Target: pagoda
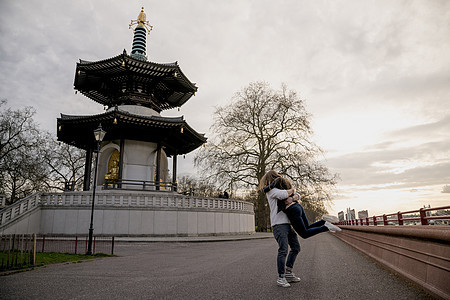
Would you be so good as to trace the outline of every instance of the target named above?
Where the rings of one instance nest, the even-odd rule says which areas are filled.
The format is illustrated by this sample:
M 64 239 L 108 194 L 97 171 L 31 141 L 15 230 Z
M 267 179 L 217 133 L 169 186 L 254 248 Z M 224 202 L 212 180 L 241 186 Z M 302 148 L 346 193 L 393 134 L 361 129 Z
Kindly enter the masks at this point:
M 134 27 L 132 50 L 129 56 L 124 49 L 123 54 L 107 59 L 93 62 L 81 60 L 76 65 L 74 87 L 77 92 L 104 106 L 106 111 L 95 115 L 62 115 L 57 120 L 57 134 L 58 140 L 86 151 L 85 173 L 83 191 L 74 191 L 69 183 L 64 192 L 39 192 L 18 201 L 0 211 L 0 234 L 9 233 L 23 234 L 34 233 L 47 235 L 82 236 L 89 233 L 89 240 L 86 253 L 90 253 L 92 242 L 95 250 L 95 236 L 126 236 L 130 237 L 155 236 L 190 236 L 251 234 L 255 232 L 254 205 L 244 200 L 207 197 L 193 193 L 183 194 L 177 192 L 177 157 L 192 151 L 206 142 L 206 137 L 189 126 L 183 117 L 161 117 L 161 111 L 182 106 L 196 93 L 198 87 L 185 76 L 177 63 L 160 64 L 148 61 L 146 55 L 146 38 L 152 27 L 146 19 L 143 8 L 137 19 L 131 21 L 130 28 Z M 172 176 L 169 176 L 168 160 L 171 156 L 173 165 Z
M 62 115 L 57 120 L 57 134 L 58 140 L 86 151 L 85 172 L 83 190 L 90 190 L 92 157 L 97 148 L 97 143 L 92 132 L 101 125 L 106 134 L 99 147 L 97 185 L 93 188 L 165 191 L 176 191 L 176 173 L 177 156 L 186 154 L 196 149 L 206 142 L 206 137 L 189 126 L 183 117 L 162 117 L 160 111 L 181 107 L 197 92 L 197 86 L 186 77 L 177 62 L 161 64 L 148 61 L 146 55 L 146 37 L 152 29 L 142 8 L 137 20 L 131 20 L 130 28 L 135 27 L 131 54 L 123 53 L 111 58 L 94 62 L 81 60 L 77 63 L 73 89 L 105 107 L 106 112 L 95 115 Z M 168 157 L 173 157 L 172 178 L 169 178 Z

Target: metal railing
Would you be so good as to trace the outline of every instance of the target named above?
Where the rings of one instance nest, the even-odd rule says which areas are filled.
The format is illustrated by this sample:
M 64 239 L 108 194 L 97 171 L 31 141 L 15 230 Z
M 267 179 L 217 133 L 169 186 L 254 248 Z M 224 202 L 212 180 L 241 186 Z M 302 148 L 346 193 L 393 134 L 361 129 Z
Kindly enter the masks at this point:
M 341 225 L 369 226 L 376 226 L 381 225 L 385 226 L 390 225 L 414 225 L 418 224 L 423 225 L 428 225 L 437 224 L 436 220 L 440 220 L 439 224 L 440 223 L 446 224 L 450 224 L 450 222 L 445 220 L 450 220 L 450 216 L 448 211 L 450 208 L 450 206 L 442 206 L 444 207 L 430 208 L 422 208 L 415 210 L 380 215 L 361 219 L 357 219 L 341 221 L 336 224 Z M 434 211 L 446 211 L 445 215 L 433 215 L 431 212 Z
M 0 235 L 0 270 L 7 270 L 19 268 L 29 265 L 35 265 L 36 259 L 36 234 L 20 234 L 14 234 L 10 235 Z
M 172 182 L 152 181 L 139 180 L 117 179 L 105 179 L 105 183 L 103 185 L 103 189 L 120 189 L 127 190 L 150 191 L 155 190 L 160 191 L 177 191 L 177 184 Z
M 86 254 L 87 250 L 88 239 L 88 235 L 77 236 L 55 235 L 18 234 L 7 234 L 5 235 L 0 235 L 0 271 L 15 269 L 23 267 L 30 267 L 35 265 L 40 262 L 36 258 L 36 252 L 51 252 L 77 254 Z M 93 241 L 93 254 L 97 253 L 114 254 L 115 239 L 114 236 L 94 236 Z
M 73 236 L 61 235 L 38 235 L 36 239 L 36 252 L 52 252 L 65 253 L 82 254 L 86 254 L 87 250 L 88 239 L 88 235 L 77 235 Z M 93 254 L 98 253 L 110 254 L 114 254 L 115 239 L 114 236 L 93 236 L 93 245 L 92 250 Z

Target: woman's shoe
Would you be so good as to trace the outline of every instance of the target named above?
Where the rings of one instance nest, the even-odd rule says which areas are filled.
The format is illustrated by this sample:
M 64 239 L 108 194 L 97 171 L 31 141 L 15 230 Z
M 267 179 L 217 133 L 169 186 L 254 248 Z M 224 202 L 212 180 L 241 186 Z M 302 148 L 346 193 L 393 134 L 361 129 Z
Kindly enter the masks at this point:
M 334 232 L 338 231 L 339 232 L 343 230 L 338 227 L 334 225 L 327 221 L 326 221 L 324 226 L 326 226 L 329 230 L 330 232 Z

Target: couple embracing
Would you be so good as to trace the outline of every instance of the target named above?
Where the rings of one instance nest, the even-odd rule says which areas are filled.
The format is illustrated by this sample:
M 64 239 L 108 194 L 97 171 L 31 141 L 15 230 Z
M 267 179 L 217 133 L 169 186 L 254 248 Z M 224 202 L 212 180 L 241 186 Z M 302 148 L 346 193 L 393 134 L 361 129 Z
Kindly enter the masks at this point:
M 300 250 L 300 245 L 296 234 L 305 239 L 320 233 L 329 231 L 333 232 L 342 230 L 340 228 L 323 219 L 310 225 L 307 219 L 303 208 L 298 201 L 300 200 L 300 194 L 296 193 L 289 180 L 281 176 L 275 171 L 271 170 L 262 177 L 259 184 L 259 189 L 265 192 L 270 208 L 270 217 L 273 234 L 279 246 L 278 250 L 277 263 L 278 275 L 277 284 L 282 287 L 290 287 L 289 282 L 297 282 L 301 280 L 292 271 L 295 260 Z M 324 216 L 325 220 L 328 217 Z M 288 254 L 289 245 L 290 249 Z

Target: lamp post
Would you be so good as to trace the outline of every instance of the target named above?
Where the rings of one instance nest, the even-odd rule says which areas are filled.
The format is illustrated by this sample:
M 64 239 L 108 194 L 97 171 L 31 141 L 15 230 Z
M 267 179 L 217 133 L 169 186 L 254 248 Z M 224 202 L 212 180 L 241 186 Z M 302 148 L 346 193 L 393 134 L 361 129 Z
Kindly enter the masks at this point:
M 100 123 L 99 127 L 93 131 L 97 145 L 97 153 L 95 163 L 94 179 L 93 184 L 93 193 L 92 202 L 91 215 L 89 231 L 88 249 L 86 253 L 86 255 L 92 255 L 92 253 L 93 229 L 94 206 L 95 200 L 96 182 L 97 174 L 98 160 L 100 145 L 100 143 L 103 139 L 106 133 L 102 128 Z

